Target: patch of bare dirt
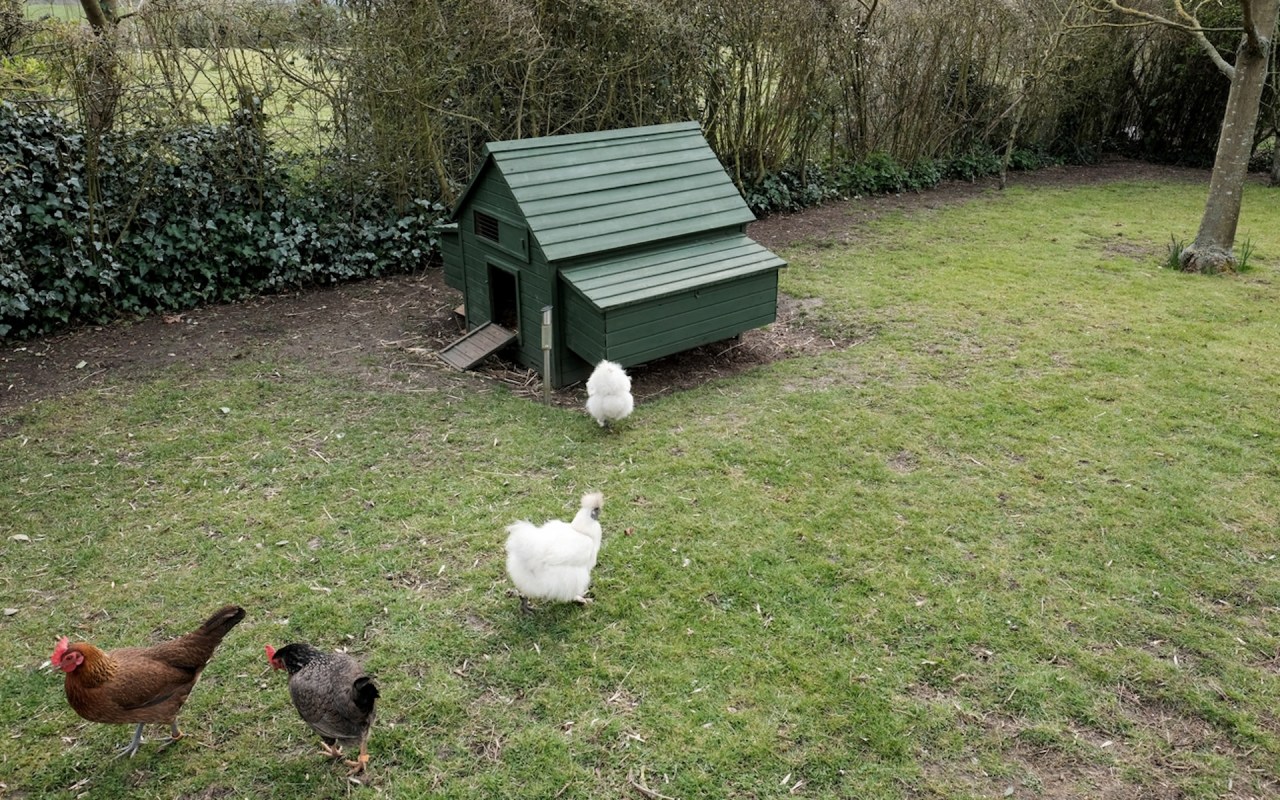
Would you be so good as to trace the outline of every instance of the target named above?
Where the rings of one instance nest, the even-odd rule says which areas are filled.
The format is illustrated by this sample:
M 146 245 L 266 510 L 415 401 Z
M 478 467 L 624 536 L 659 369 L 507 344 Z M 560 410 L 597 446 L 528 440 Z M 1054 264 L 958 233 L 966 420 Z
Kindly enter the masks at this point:
M 1253 749 L 1243 749 L 1211 723 L 1194 715 L 1182 713 L 1157 699 L 1142 696 L 1122 683 L 1115 690 L 1121 725 L 1109 732 L 1078 724 L 1067 724 L 1066 736 L 1045 738 L 1025 720 L 1008 714 L 962 711 L 965 703 L 947 689 L 923 685 L 910 686 L 911 700 L 958 711 L 957 724 L 980 733 L 975 739 L 991 745 L 984 760 L 974 756 L 943 761 L 922 753 L 924 796 L 950 797 L 960 793 L 975 796 L 1069 800 L 1075 798 L 1170 800 L 1185 797 L 1187 783 L 1208 778 L 1210 761 L 1228 762 L 1232 768 L 1218 796 L 1232 800 L 1261 800 L 1280 796 L 1280 782 Z
M 1154 746 L 1149 745 L 1138 755 L 1156 767 L 1161 775 L 1183 775 L 1197 771 L 1207 755 L 1234 763 L 1234 774 L 1219 796 L 1233 800 L 1260 800 L 1280 796 L 1280 782 L 1273 772 L 1258 766 L 1254 749 L 1242 750 L 1210 722 L 1193 715 L 1180 712 L 1160 700 L 1140 695 L 1129 687 L 1122 685 L 1117 688 L 1117 697 L 1123 716 L 1136 728 L 1146 733 L 1148 742 L 1155 742 Z
M 925 756 L 922 760 L 925 796 L 951 797 L 957 795 L 998 798 L 1036 798 L 1040 800 L 1072 800 L 1086 797 L 1101 800 L 1124 800 L 1128 798 L 1173 798 L 1178 796 L 1135 782 L 1135 775 L 1125 773 L 1123 766 L 1126 755 L 1123 743 L 1086 728 L 1069 728 L 1073 740 L 1066 742 L 1052 742 L 1028 733 L 1029 727 L 1024 721 L 1004 714 L 963 711 L 959 718 L 959 725 L 981 731 L 981 737 L 1000 753 L 998 762 L 975 756 L 945 761 Z M 961 710 L 963 704 L 948 692 L 934 687 L 914 686 L 910 695 L 917 701 Z
M 445 286 L 440 268 L 427 268 L 424 272 L 258 298 L 240 303 L 205 307 L 184 313 L 82 328 L 28 341 L 0 343 L 0 415 L 76 390 L 145 378 L 157 370 L 180 364 L 193 371 L 209 370 L 238 359 L 285 358 L 328 373 L 353 377 L 380 389 L 410 391 L 441 389 L 483 390 L 499 383 L 531 397 L 542 397 L 538 375 L 491 358 L 475 373 L 452 372 L 434 354 L 462 332 L 453 310 L 461 300 L 457 292 Z M 857 339 L 826 338 L 809 324 L 806 313 L 813 302 L 781 297 L 776 324 L 633 369 L 633 389 L 639 400 L 692 387 L 775 360 L 847 346 Z M 888 213 L 937 208 L 999 190 L 993 180 L 972 183 L 949 182 L 927 192 L 853 199 L 753 223 L 749 233 L 764 245 L 775 249 L 806 242 L 846 243 L 857 239 L 862 224 Z M 1164 179 L 1207 180 L 1206 172 L 1114 160 L 1098 166 L 1048 169 L 1010 175 L 1010 186 L 1074 185 L 1119 180 Z M 571 386 L 554 394 L 556 403 L 573 406 L 581 402 L 582 386 Z

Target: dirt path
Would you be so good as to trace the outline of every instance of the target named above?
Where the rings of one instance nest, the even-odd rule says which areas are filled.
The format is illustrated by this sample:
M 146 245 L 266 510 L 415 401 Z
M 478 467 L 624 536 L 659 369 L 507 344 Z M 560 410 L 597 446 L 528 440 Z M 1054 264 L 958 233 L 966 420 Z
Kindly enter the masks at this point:
M 476 373 L 457 373 L 441 363 L 434 353 L 462 332 L 453 310 L 461 301 L 459 293 L 445 286 L 439 268 L 423 272 L 260 298 L 241 303 L 206 307 L 181 314 L 82 328 L 51 336 L 0 345 L 0 415 L 79 389 L 143 379 L 157 370 L 179 365 L 194 371 L 211 370 L 234 359 L 289 359 L 328 373 L 348 376 L 389 391 L 454 386 L 479 388 L 497 381 L 532 397 L 541 395 L 536 374 L 491 359 Z M 828 340 L 804 326 L 797 314 L 799 304 L 781 297 L 778 322 L 764 330 L 749 331 L 737 340 L 715 343 L 634 369 L 634 390 L 639 400 L 692 386 L 774 360 L 849 344 Z M 997 190 L 993 180 L 974 183 L 948 182 L 926 192 L 850 200 L 754 223 L 748 232 L 764 245 L 777 249 L 802 241 L 856 241 L 861 225 L 886 213 L 941 207 Z M 1113 160 L 1099 166 L 1049 169 L 1011 175 L 1010 185 L 1036 187 L 1127 180 L 1179 180 L 1207 183 L 1207 172 Z M 556 393 L 558 403 L 577 405 L 581 400 L 581 386 L 571 386 Z

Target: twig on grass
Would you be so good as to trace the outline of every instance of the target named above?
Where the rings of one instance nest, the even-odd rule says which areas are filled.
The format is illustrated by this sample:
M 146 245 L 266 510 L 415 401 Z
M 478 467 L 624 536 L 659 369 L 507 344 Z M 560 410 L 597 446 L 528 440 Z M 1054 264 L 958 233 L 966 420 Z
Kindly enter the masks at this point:
M 638 782 L 635 778 L 634 773 L 629 772 L 628 777 L 628 783 L 641 794 L 651 800 L 675 800 L 675 799 L 651 789 L 644 785 L 644 770 L 642 766 Z

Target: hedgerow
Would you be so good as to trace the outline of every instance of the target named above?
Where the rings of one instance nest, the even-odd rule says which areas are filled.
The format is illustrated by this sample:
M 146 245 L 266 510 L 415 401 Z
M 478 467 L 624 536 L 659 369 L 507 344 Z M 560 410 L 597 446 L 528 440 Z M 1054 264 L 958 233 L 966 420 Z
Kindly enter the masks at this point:
M 750 177 L 744 189 L 744 198 L 757 216 L 796 211 L 836 199 L 924 190 L 935 186 L 943 180 L 975 180 L 1000 174 L 1001 156 L 992 150 L 973 149 L 947 159 L 925 159 L 906 167 L 885 153 L 874 153 L 861 160 L 830 170 L 811 164 L 802 169 L 792 168 Z M 1009 166 L 1016 170 L 1031 170 L 1062 162 L 1060 158 L 1023 149 L 1013 151 Z
M 183 309 L 284 289 L 410 270 L 423 265 L 434 244 L 430 230 L 444 209 L 436 203 L 418 199 L 397 210 L 379 189 L 379 174 L 335 159 L 318 172 L 270 147 L 250 113 L 238 114 L 230 123 L 105 136 L 93 147 L 63 119 L 46 111 L 25 111 L 0 103 L 0 337 L 19 338 L 46 333 L 69 324 L 100 322 L 124 315 Z M 344 177 L 363 173 L 360 183 L 336 179 L 338 165 Z

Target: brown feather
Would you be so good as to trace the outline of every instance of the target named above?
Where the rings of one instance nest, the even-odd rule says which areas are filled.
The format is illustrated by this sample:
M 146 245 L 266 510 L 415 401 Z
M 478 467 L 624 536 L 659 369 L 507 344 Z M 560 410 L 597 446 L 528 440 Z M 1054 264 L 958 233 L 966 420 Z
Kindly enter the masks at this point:
M 69 704 L 82 717 L 96 723 L 172 723 L 221 640 L 245 615 L 244 609 L 227 605 L 195 631 L 153 647 L 139 648 L 122 648 L 107 652 L 87 643 L 71 644 L 66 652 L 79 652 L 85 661 L 65 676 L 65 691 Z

